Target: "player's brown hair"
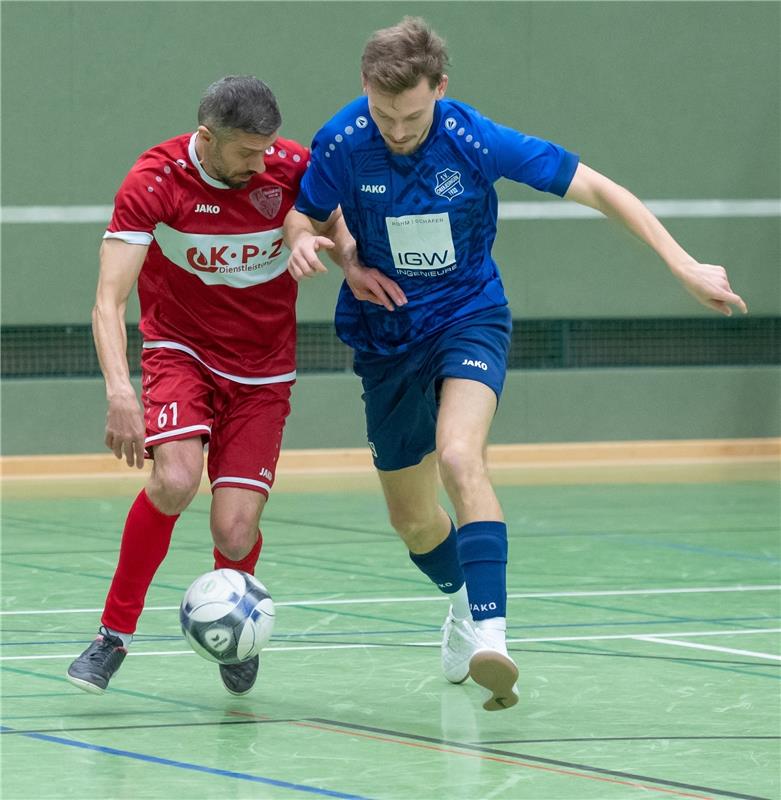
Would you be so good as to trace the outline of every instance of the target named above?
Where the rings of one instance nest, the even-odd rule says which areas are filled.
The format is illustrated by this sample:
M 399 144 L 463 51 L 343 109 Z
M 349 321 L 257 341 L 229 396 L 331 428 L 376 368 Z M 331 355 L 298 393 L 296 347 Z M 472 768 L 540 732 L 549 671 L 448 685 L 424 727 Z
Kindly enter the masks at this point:
M 267 84 L 253 76 L 240 76 L 230 75 L 222 78 L 209 86 L 202 97 L 198 111 L 198 123 L 207 127 L 219 137 L 226 137 L 238 130 L 263 136 L 272 136 L 281 126 L 282 119 L 274 94 Z
M 414 87 L 424 78 L 428 80 L 430 88 L 434 89 L 439 84 L 449 63 L 445 41 L 420 17 L 405 16 L 399 24 L 375 31 L 366 44 L 361 61 L 362 79 L 373 88 L 388 94 L 397 94 Z

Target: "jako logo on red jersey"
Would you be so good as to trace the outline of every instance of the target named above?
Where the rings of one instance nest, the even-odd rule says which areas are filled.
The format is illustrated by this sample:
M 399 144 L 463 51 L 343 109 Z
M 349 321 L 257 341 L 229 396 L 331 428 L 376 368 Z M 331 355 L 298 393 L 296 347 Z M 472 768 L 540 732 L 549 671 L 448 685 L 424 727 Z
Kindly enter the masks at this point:
M 272 241 L 272 249 L 268 251 L 263 251 L 254 244 L 242 244 L 240 251 L 236 246 L 227 245 L 210 247 L 207 253 L 196 247 L 191 247 L 186 250 L 187 263 L 195 270 L 212 273 L 230 266 L 240 257 L 240 264 L 247 264 L 260 255 L 270 261 L 280 255 L 283 245 L 283 238 Z
M 195 209 L 195 213 L 199 213 L 220 214 L 221 209 L 219 205 L 214 205 L 204 204 L 198 203 Z

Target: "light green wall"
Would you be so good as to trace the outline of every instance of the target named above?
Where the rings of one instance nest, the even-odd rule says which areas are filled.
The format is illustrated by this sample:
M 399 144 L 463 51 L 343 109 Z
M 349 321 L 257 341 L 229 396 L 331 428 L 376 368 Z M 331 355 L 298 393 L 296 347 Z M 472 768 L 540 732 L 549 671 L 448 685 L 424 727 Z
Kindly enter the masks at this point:
M 563 318 L 651 316 L 706 316 L 710 313 L 683 292 L 661 262 L 637 240 L 607 220 L 513 221 L 502 223 L 493 254 L 502 269 L 504 283 L 515 318 Z M 99 225 L 68 224 L 48 225 L 3 225 L 2 324 L 89 323 L 97 273 L 97 248 L 103 228 Z M 673 220 L 667 226 L 703 260 L 728 266 L 733 287 L 743 295 L 755 315 L 781 314 L 781 251 L 778 219 L 745 219 Z M 339 270 L 332 266 L 328 275 L 301 284 L 298 307 L 299 319 L 306 321 L 330 320 L 340 282 Z M 127 316 L 131 321 L 139 318 L 134 294 Z M 34 262 L 21 255 L 27 247 L 35 250 Z
M 491 443 L 614 441 L 645 439 L 745 438 L 781 435 L 781 374 L 773 368 L 692 368 L 688 369 L 637 369 L 510 372 L 491 436 Z M 102 451 L 105 404 L 102 382 L 97 379 L 75 380 L 24 380 L 7 382 L 2 393 L 2 451 L 5 455 L 98 452 Z M 340 447 L 365 447 L 365 429 L 359 379 L 347 374 L 302 376 L 294 389 L 291 414 L 283 441 L 285 448 Z
M 231 72 L 251 72 L 266 78 L 278 94 L 284 117 L 283 134 L 307 142 L 324 119 L 359 92 L 358 65 L 363 43 L 373 29 L 395 22 L 405 13 L 424 14 L 448 39 L 452 57 L 450 93 L 508 125 L 553 139 L 579 152 L 584 161 L 629 187 L 643 198 L 769 198 L 781 193 L 781 123 L 778 42 L 781 4 L 761 2 L 392 2 L 15 2 L 2 4 L 2 204 L 7 205 L 110 205 L 116 188 L 137 155 L 148 146 L 193 127 L 199 94 L 213 79 Z M 516 317 L 696 315 L 703 312 L 668 280 L 656 258 L 605 221 L 516 222 L 502 223 L 496 250 Z M 4 323 L 86 322 L 93 295 L 101 225 L 3 225 Z M 746 295 L 755 314 L 781 313 L 779 221 L 773 218 L 744 220 L 671 220 L 669 228 L 698 258 L 728 265 L 735 286 Z M 302 296 L 301 319 L 329 320 L 337 278 Z M 498 185 L 502 199 L 527 200 L 542 196 L 505 180 Z
M 778 38 L 781 4 L 761 2 L 479 2 L 2 2 L 2 205 L 110 205 L 119 182 L 142 149 L 192 128 L 200 92 L 213 80 L 227 73 L 254 73 L 266 79 L 277 92 L 284 117 L 283 134 L 306 142 L 326 117 L 359 92 L 358 59 L 369 32 L 409 13 L 425 15 L 449 41 L 452 58 L 450 93 L 507 125 L 560 142 L 645 199 L 779 197 L 781 148 Z M 778 371 L 764 369 L 512 373 L 494 431 L 495 441 L 548 441 L 778 434 Z M 690 316 L 709 313 L 687 297 L 648 251 L 607 221 L 504 221 L 495 248 L 516 317 Z M 2 323 L 7 324 L 88 323 L 97 272 L 96 255 L 102 224 L 2 225 Z M 2 395 L 2 446 L 5 453 L 93 451 L 101 449 L 104 408 L 100 381 L 8 381 Z M 733 283 L 757 315 L 781 314 L 779 218 L 751 219 L 669 220 L 668 228 L 697 258 L 728 266 Z M 305 376 L 299 383 L 287 440 L 288 447 L 361 445 L 363 421 L 356 381 L 350 376 Z M 302 287 L 299 309 L 302 320 L 330 320 L 339 276 L 334 272 Z M 504 181 L 497 187 L 504 200 L 541 199 L 529 189 Z M 321 426 L 323 406 L 334 424 Z
M 581 152 L 586 160 L 626 181 L 646 197 L 696 195 L 718 197 L 775 196 L 778 190 L 779 152 L 772 145 L 779 132 L 778 59 L 779 4 L 763 2 L 476 2 L 9 2 L 2 6 L 4 204 L 87 204 L 107 202 L 135 156 L 147 146 L 192 127 L 200 91 L 215 78 L 231 72 L 251 72 L 266 78 L 280 98 L 286 135 L 306 141 L 325 118 L 360 91 L 358 63 L 364 41 L 374 28 L 394 23 L 405 13 L 423 14 L 448 40 L 452 57 L 450 93 L 514 127 L 554 139 Z M 521 198 L 527 191 L 507 183 L 504 194 Z

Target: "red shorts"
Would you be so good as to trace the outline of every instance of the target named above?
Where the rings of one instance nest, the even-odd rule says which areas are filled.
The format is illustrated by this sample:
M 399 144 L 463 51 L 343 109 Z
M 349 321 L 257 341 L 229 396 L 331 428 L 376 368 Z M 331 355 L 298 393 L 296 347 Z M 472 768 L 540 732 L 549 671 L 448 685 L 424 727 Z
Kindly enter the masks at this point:
M 145 414 L 147 456 L 152 458 L 152 448 L 162 443 L 200 436 L 208 446 L 207 470 L 212 489 L 229 486 L 257 491 L 267 496 L 273 484 L 285 421 L 290 411 L 289 401 L 292 382 L 247 385 L 226 379 L 212 372 L 187 354 L 167 348 L 155 348 L 142 351 L 142 398 Z

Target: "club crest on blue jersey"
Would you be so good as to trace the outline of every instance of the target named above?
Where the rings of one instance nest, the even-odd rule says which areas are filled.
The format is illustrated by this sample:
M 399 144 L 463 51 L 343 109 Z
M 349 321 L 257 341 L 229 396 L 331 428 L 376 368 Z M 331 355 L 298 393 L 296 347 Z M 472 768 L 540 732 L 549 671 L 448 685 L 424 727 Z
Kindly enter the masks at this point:
M 461 173 L 445 167 L 445 169 L 436 173 L 437 183 L 435 189 L 435 193 L 440 196 L 446 198 L 450 201 L 465 191 L 461 182 Z

